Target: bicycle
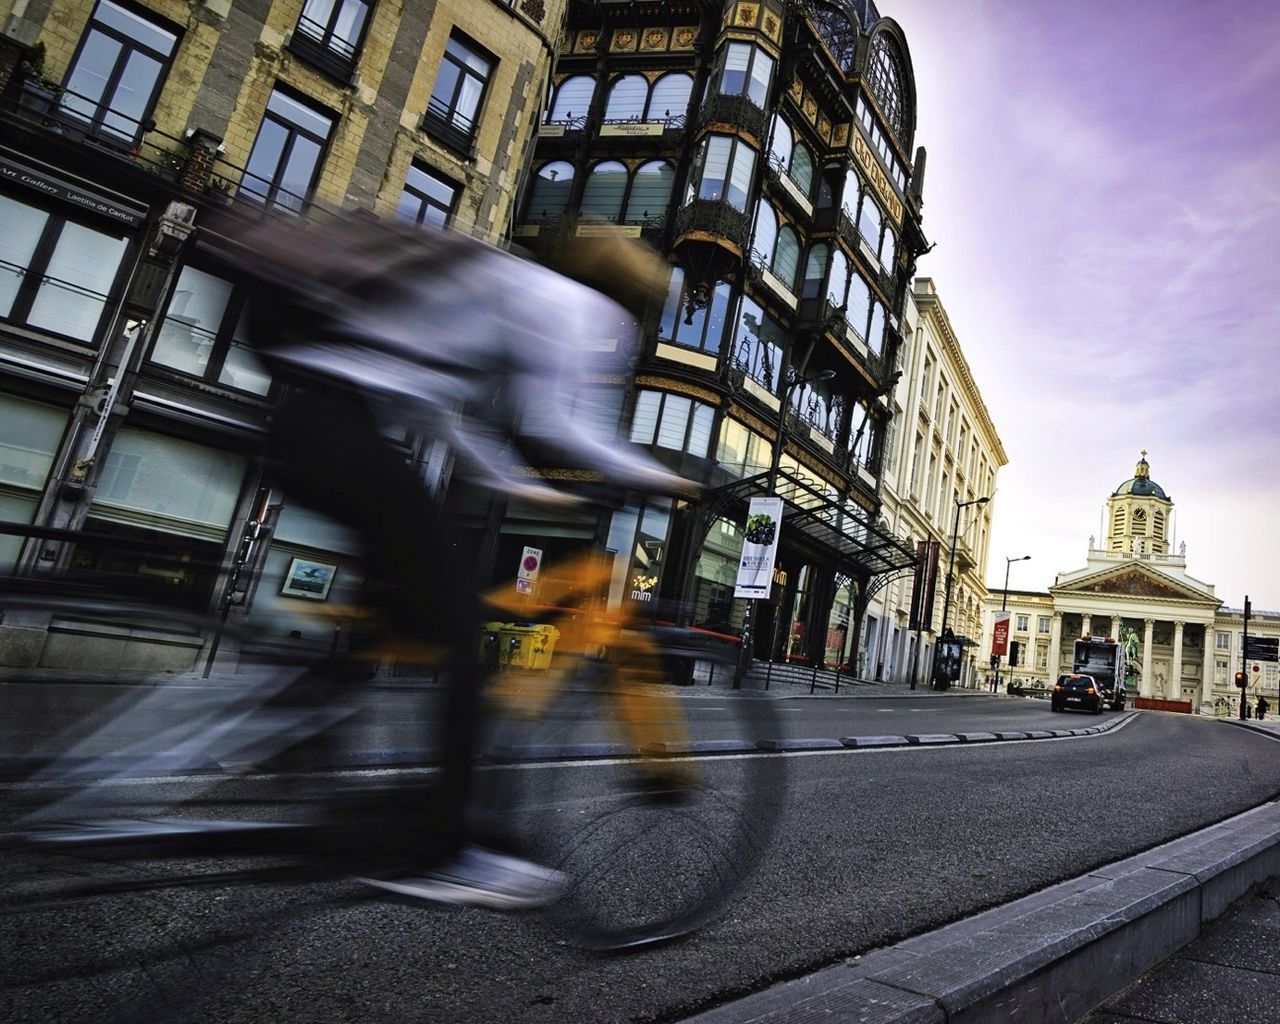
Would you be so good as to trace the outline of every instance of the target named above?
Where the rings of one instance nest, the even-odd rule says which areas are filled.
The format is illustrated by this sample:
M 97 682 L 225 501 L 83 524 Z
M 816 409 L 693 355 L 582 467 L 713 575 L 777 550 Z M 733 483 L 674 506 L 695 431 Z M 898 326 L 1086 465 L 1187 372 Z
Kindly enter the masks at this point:
M 475 807 L 477 832 L 510 840 L 570 878 L 566 892 L 545 911 L 553 924 L 580 946 L 601 952 L 640 948 L 688 934 L 715 919 L 766 849 L 784 794 L 785 759 L 755 751 L 759 740 L 778 736 L 772 701 L 748 695 L 718 702 L 718 736 L 700 746 L 713 756 L 693 758 L 686 705 L 663 681 L 672 660 L 696 657 L 732 662 L 732 651 L 716 656 L 689 630 L 632 622 L 593 601 L 608 573 L 607 563 L 589 556 L 549 576 L 565 582 L 544 592 L 540 614 L 555 623 L 561 635 L 548 669 L 499 671 L 491 680 Z M 412 857 L 423 826 L 426 770 L 413 775 L 413 785 L 366 775 L 332 776 L 340 786 L 319 799 L 309 794 L 315 771 L 342 766 L 338 733 L 360 714 L 359 687 L 334 669 L 348 663 L 325 652 L 300 665 L 296 651 L 271 652 L 257 629 L 153 604 L 105 598 L 82 583 L 47 587 L 29 577 L 0 580 L 0 616 L 59 615 L 110 623 L 150 622 L 236 644 L 273 667 L 236 686 L 224 683 L 196 693 L 201 717 L 172 733 L 168 760 L 148 760 L 139 749 L 120 759 L 89 756 L 79 765 L 55 762 L 20 792 L 38 805 L 24 810 L 25 828 L 6 835 L 5 860 L 29 873 L 26 886 L 9 886 L 2 909 L 7 916 L 55 912 L 70 900 L 160 894 L 182 888 L 312 884 L 376 872 Z M 490 604 L 513 616 L 533 611 L 509 586 L 488 595 Z M 183 785 L 170 782 L 174 771 L 189 772 Z M 351 899 L 383 899 L 371 890 Z M 570 591 L 593 596 L 573 604 Z

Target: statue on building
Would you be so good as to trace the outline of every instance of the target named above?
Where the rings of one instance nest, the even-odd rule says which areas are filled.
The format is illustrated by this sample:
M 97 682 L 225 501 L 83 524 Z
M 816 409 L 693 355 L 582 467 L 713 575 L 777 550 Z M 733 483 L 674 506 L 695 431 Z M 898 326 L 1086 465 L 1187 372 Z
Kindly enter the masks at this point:
M 1138 637 L 1136 631 L 1130 627 L 1121 625 L 1119 632 L 1121 641 L 1124 647 L 1126 667 L 1126 676 L 1130 677 L 1136 675 L 1138 671 Z
M 1179 556 L 1185 559 L 1186 545 L 1185 540 L 1180 543 L 1179 548 Z

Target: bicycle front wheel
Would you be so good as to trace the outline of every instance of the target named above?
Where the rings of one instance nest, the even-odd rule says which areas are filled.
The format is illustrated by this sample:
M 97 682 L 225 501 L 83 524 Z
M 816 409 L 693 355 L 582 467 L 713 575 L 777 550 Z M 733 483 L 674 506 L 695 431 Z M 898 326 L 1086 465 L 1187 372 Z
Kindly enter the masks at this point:
M 652 944 L 690 933 L 715 919 L 748 877 L 770 841 L 784 791 L 785 758 L 759 750 L 758 741 L 779 736 L 773 700 L 750 693 L 697 691 L 650 683 L 624 683 L 605 671 L 597 679 L 557 683 L 550 675 L 502 678 L 498 689 L 507 691 L 507 707 L 488 749 L 489 771 L 501 777 L 502 807 L 525 835 L 524 848 L 568 877 L 567 893 L 550 909 L 552 917 L 576 943 L 591 949 L 620 950 Z M 649 715 L 641 728 L 619 717 Z

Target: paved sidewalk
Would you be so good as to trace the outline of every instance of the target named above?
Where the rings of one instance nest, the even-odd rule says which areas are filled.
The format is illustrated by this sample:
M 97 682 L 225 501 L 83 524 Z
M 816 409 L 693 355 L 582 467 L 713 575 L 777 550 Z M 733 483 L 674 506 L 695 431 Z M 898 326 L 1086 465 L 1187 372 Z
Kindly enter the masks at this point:
M 1272 878 L 1257 891 L 1239 902 L 1198 939 L 1080 1020 L 1082 1024 L 1126 1024 L 1133 1022 L 1168 1024 L 1274 1024 L 1280 1017 L 1280 879 Z

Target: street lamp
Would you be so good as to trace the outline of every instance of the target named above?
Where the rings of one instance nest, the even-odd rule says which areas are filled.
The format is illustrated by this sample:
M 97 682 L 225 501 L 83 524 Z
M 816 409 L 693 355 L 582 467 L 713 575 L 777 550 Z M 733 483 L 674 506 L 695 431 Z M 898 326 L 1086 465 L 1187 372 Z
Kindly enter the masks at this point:
M 942 641 L 947 636 L 949 607 L 953 583 L 955 552 L 957 543 L 960 512 L 963 508 L 975 505 L 984 505 L 990 501 L 990 496 L 985 496 L 967 501 L 961 503 L 953 494 L 953 501 L 955 508 L 947 577 L 945 586 L 942 625 L 939 642 L 935 649 L 934 670 L 935 687 L 938 682 L 938 670 Z
M 775 489 L 787 433 L 787 415 L 790 396 L 795 388 L 817 381 L 833 379 L 836 375 L 835 370 L 825 369 L 803 377 L 793 375 L 784 384 L 781 396 L 778 426 L 771 453 L 771 461 L 766 483 L 766 495 L 773 496 Z M 748 604 L 744 618 L 739 659 L 733 685 L 735 689 L 740 688 L 750 660 L 751 632 L 754 604 L 754 599 Z
M 1012 562 L 1030 560 L 1031 556 L 1026 554 L 1026 556 L 1014 557 L 1006 556 L 1006 573 L 1002 595 L 1002 600 L 1001 611 L 1007 611 L 1007 597 L 1009 586 L 1010 569 Z M 996 675 L 995 685 L 998 691 L 999 673 L 999 669 L 998 656 L 997 654 Z M 1006 647 L 1009 641 L 1006 633 Z

